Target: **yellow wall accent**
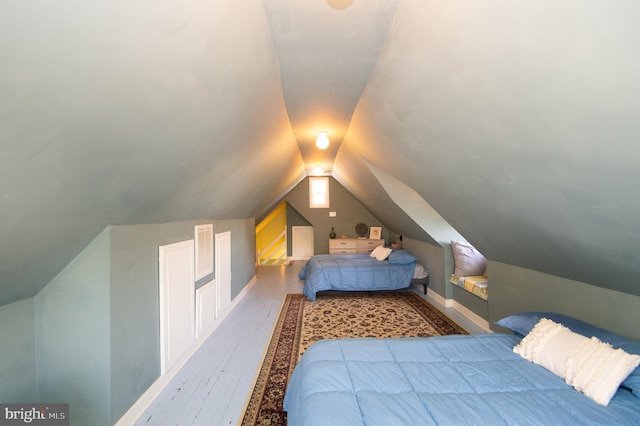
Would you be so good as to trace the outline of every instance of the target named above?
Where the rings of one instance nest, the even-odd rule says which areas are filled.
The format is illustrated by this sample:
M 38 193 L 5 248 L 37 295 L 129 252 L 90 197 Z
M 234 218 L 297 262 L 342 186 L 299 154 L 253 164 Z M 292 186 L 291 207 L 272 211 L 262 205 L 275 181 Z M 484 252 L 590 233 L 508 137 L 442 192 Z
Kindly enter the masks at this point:
M 256 226 L 256 249 L 259 254 L 261 259 L 273 252 L 273 248 L 269 249 L 267 254 L 264 252 L 275 239 L 286 230 L 287 223 L 286 218 L 286 202 L 283 201 L 263 220 Z M 284 236 L 280 237 L 278 243 L 286 242 L 286 231 Z

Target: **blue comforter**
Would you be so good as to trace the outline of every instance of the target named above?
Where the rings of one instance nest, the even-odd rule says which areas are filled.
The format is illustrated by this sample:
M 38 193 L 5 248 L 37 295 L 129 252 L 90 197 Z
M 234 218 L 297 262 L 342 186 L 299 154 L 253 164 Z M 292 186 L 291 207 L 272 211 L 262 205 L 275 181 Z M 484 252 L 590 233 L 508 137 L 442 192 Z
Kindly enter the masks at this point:
M 601 406 L 566 384 L 564 380 L 543 368 L 522 358 L 511 350 L 521 339 L 513 334 L 481 334 L 470 336 L 448 336 L 425 338 L 324 340 L 315 343 L 306 351 L 290 379 L 284 403 L 289 425 L 489 425 L 640 425 L 640 399 L 621 386 L 607 407 Z
M 335 255 L 318 255 L 312 256 L 299 273 L 299 279 L 305 280 L 303 292 L 311 301 L 316 301 L 316 292 L 330 290 L 353 291 L 386 290 L 395 290 L 409 287 L 415 267 L 416 259 L 405 251 L 398 251 L 388 260 L 379 261 L 367 254 Z M 395 263 L 394 258 L 403 263 Z

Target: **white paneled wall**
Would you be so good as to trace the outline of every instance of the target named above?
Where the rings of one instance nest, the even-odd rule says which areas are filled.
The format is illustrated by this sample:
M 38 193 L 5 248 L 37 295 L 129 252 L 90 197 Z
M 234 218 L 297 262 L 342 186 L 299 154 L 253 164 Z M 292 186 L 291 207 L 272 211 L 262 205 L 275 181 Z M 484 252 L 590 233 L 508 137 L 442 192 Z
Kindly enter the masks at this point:
M 196 339 L 198 339 L 202 336 L 207 334 L 206 332 L 213 327 L 217 316 L 216 307 L 217 306 L 216 299 L 216 284 L 215 280 L 212 280 L 197 289 L 195 294 L 196 312 Z
M 194 240 L 189 240 L 159 247 L 159 300 L 160 320 L 161 374 L 172 368 L 181 356 L 185 354 L 193 345 L 195 338 L 195 310 L 194 297 L 195 293 L 194 256 Z

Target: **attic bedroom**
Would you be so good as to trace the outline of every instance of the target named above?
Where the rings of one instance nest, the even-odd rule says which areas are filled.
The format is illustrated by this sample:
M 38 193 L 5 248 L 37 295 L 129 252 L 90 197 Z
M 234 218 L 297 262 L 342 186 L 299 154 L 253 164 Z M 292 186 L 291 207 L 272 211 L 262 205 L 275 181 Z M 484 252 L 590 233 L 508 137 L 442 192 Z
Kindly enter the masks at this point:
M 266 267 L 257 266 L 256 226 L 283 202 L 295 210 L 301 222 L 314 226 L 315 254 L 326 254 L 332 225 L 339 236 L 355 237 L 354 225 L 380 226 L 386 246 L 402 235 L 402 246 L 429 269 L 429 298 L 490 334 L 509 334 L 495 322 L 519 312 L 540 311 L 562 314 L 639 342 L 640 313 L 640 202 L 637 194 L 640 123 L 636 118 L 640 105 L 640 3 L 627 0 L 604 2 L 592 0 L 544 1 L 344 0 L 218 0 L 211 2 L 143 1 L 134 5 L 66 0 L 57 3 L 5 2 L 0 5 L 0 282 L 0 404 L 70 403 L 70 425 L 136 424 L 135 407 L 151 406 L 150 388 L 160 395 L 160 329 L 158 247 L 194 238 L 194 226 L 212 224 L 214 233 L 230 233 L 230 307 L 224 322 L 237 328 L 225 335 L 228 342 L 248 332 L 255 345 L 245 351 L 250 369 L 237 367 L 248 389 L 218 394 L 234 403 L 201 403 L 221 410 L 219 422 L 237 422 L 283 298 L 263 282 L 301 293 L 299 280 L 282 283 Z M 450 282 L 455 269 L 451 240 L 468 242 L 485 257 L 490 289 L 486 300 Z M 308 178 L 329 177 L 331 208 L 308 209 Z M 265 316 L 245 322 L 236 316 L 245 311 Z M 315 142 L 321 132 L 329 138 L 323 150 Z

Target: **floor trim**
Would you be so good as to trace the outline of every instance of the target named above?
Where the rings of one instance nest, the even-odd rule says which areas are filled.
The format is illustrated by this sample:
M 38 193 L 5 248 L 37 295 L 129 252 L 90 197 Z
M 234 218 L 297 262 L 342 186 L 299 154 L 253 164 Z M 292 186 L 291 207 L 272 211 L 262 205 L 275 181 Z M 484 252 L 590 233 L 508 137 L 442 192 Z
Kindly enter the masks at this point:
M 494 332 L 490 329 L 489 322 L 478 315 L 463 305 L 456 301 L 452 299 L 447 299 L 431 289 L 428 289 L 428 297 L 432 298 L 434 301 L 444 307 L 454 309 L 466 318 L 484 331 L 490 333 Z

